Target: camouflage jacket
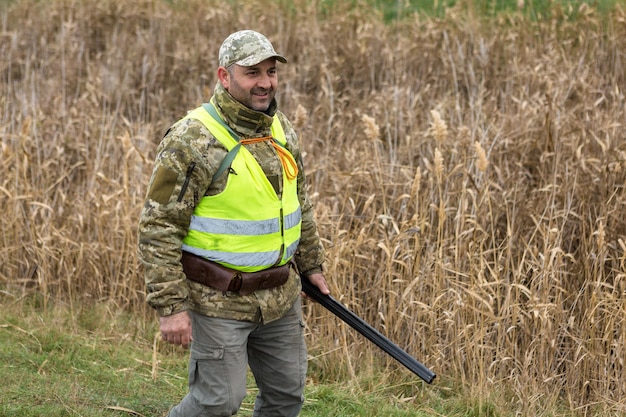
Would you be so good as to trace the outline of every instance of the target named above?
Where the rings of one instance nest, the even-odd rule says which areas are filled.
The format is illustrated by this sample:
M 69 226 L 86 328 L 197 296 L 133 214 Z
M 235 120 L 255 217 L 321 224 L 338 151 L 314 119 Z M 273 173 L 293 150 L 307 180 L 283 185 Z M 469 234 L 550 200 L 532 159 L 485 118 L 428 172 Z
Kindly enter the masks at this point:
M 139 240 L 138 251 L 144 270 L 148 304 L 164 316 L 190 309 L 209 316 L 251 321 L 268 322 L 279 318 L 290 309 L 300 293 L 300 283 L 298 275 L 293 271 L 287 283 L 277 288 L 263 290 L 244 296 L 229 292 L 221 292 L 186 279 L 180 261 L 182 240 L 186 235 L 195 206 L 204 195 L 216 195 L 224 189 L 229 171 L 212 180 L 227 153 L 226 149 L 211 134 L 202 123 L 194 119 L 186 119 L 178 122 L 171 127 L 159 145 L 155 162 L 139 224 L 138 235 Z M 295 261 L 300 271 L 306 275 L 321 271 L 324 258 L 324 254 L 313 217 L 312 205 L 307 194 L 302 158 L 296 133 L 287 118 L 278 110 L 275 100 L 267 113 L 279 116 L 287 141 L 286 148 L 291 152 L 298 164 L 298 194 L 302 212 L 302 227 L 301 238 Z M 243 138 L 269 136 L 273 117 L 249 109 L 238 102 L 218 83 L 213 98 L 219 112 L 230 127 Z M 282 189 L 282 165 L 275 151 L 268 142 L 245 145 L 255 157 L 279 195 Z

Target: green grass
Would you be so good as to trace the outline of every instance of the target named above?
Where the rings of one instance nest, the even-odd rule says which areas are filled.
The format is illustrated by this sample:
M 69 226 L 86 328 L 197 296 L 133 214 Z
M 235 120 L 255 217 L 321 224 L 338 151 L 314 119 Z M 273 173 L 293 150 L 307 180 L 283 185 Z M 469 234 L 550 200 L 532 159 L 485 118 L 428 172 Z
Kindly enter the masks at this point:
M 623 4 L 622 0 L 525 0 L 521 3 L 517 0 L 366 0 L 368 4 L 381 11 L 387 22 L 404 18 L 414 13 L 419 13 L 431 16 L 443 17 L 447 8 L 458 6 L 472 9 L 484 16 L 494 16 L 501 13 L 507 13 L 519 11 L 523 13 L 527 13 L 535 18 L 550 16 L 556 4 L 570 17 L 575 17 L 578 10 L 584 3 L 602 12 L 607 12 L 615 8 L 617 4 Z M 519 4 L 524 4 L 520 9 Z
M 117 406 L 148 416 L 159 415 L 179 396 L 184 386 L 185 363 L 182 355 L 160 355 L 160 372 L 158 378 L 152 380 L 151 347 L 147 341 L 130 338 L 127 333 L 105 332 L 106 327 L 93 330 L 80 324 L 80 319 L 75 323 L 67 316 L 68 312 L 51 311 L 46 313 L 31 311 L 21 315 L 6 314 L 3 318 L 0 330 L 0 366 L 5 377 L 0 408 L 0 416 L 105 416 L 128 415 L 128 412 L 114 411 Z
M 156 318 L 151 315 L 147 318 L 115 313 L 114 306 L 81 307 L 79 312 L 66 305 L 43 307 L 39 301 L 31 300 L 14 304 L 0 298 L 0 307 L 4 313 L 0 319 L 0 374 L 3 380 L 0 395 L 0 417 L 79 416 L 83 417 L 162 416 L 186 394 L 187 350 L 155 342 L 153 335 L 157 335 Z M 340 370 L 332 376 L 321 373 L 316 359 L 311 359 L 309 369 L 309 381 L 306 388 L 302 417 L 355 417 L 359 416 L 412 417 L 440 416 L 457 417 L 503 417 L 516 415 L 516 404 L 508 404 L 501 393 L 477 393 L 472 386 L 464 388 L 445 376 L 438 376 L 433 385 L 427 385 L 402 368 L 389 371 L 365 371 L 354 379 L 346 377 L 348 373 Z M 250 375 L 248 383 L 248 392 L 238 416 L 251 417 L 256 388 Z M 565 410 L 546 410 L 542 416 L 569 416 L 574 414 Z M 358 364 L 358 358 L 353 358 L 353 363 Z
M 74 311 L 68 306 L 42 308 L 36 304 L 4 305 L 0 304 L 4 313 L 0 321 L 0 373 L 3 377 L 3 387 L 0 394 L 0 417 L 79 416 L 87 417 L 110 416 L 161 416 L 186 393 L 187 354 L 185 350 L 157 343 L 155 349 L 152 335 L 157 333 L 156 320 L 133 317 L 125 314 L 115 314 L 112 307 L 102 306 Z M 440 387 L 426 386 L 415 377 L 410 376 L 405 384 L 382 386 L 377 377 L 371 375 L 357 381 L 335 381 L 313 382 L 317 377 L 314 363 L 309 373 L 311 380 L 307 386 L 305 403 L 301 415 L 305 417 L 350 416 L 379 416 L 400 417 L 446 415 L 451 416 L 490 415 L 479 413 L 467 413 L 472 410 L 456 397 L 442 396 L 441 392 L 451 392 Z M 250 377 L 248 395 L 238 415 L 250 417 L 256 389 Z
M 186 393 L 187 351 L 153 341 L 157 330 L 155 317 L 144 318 L 116 313 L 114 306 L 82 307 L 79 312 L 66 305 L 42 307 L 40 302 L 9 303 L 0 299 L 0 307 L 4 313 L 0 319 L 0 374 L 3 380 L 0 392 L 0 417 L 80 416 L 84 417 L 165 416 L 170 407 L 178 402 Z M 355 417 L 359 416 L 412 417 L 440 416 L 459 417 L 490 417 L 515 415 L 515 404 L 507 404 L 500 393 L 477 394 L 472 387 L 463 388 L 444 376 L 439 376 L 433 385 L 427 385 L 402 368 L 390 371 L 365 371 L 354 379 L 339 375 L 348 375 L 340 370 L 333 376 L 322 374 L 316 360 L 311 359 L 309 369 L 309 381 L 306 388 L 302 417 Z M 248 393 L 238 416 L 251 417 L 256 388 L 250 375 L 248 383 Z M 547 410 L 543 416 L 570 416 L 568 411 Z M 358 364 L 358 359 L 353 357 L 353 363 Z
M 528 16 L 534 20 L 539 20 L 553 17 L 555 10 L 561 10 L 561 17 L 570 20 L 576 19 L 582 6 L 595 9 L 603 14 L 608 13 L 620 5 L 624 4 L 623 0 L 325 0 L 318 3 L 318 8 L 322 15 L 334 13 L 347 13 L 367 7 L 374 12 L 380 13 L 386 23 L 390 23 L 408 18 L 415 14 L 444 18 L 448 10 L 455 8 L 468 9 L 485 18 L 492 18 L 503 14 L 518 13 Z M 295 6 L 292 0 L 275 0 L 281 8 L 294 10 Z

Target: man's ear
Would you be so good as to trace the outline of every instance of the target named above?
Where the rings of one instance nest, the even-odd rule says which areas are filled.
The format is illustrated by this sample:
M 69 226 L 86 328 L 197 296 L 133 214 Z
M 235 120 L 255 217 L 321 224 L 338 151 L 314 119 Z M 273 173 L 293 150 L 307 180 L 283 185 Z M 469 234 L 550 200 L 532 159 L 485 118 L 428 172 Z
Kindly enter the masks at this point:
M 217 71 L 217 75 L 220 82 L 225 89 L 229 89 L 230 79 L 230 74 L 226 68 L 220 66 Z

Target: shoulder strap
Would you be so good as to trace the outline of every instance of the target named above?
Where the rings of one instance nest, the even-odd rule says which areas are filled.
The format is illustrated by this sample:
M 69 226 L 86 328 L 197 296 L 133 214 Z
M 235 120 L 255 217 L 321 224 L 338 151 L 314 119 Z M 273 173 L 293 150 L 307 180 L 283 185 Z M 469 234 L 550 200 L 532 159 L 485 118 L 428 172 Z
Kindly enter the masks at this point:
M 229 133 L 235 141 L 239 142 L 240 138 L 224 121 L 215 108 L 214 104 L 211 102 L 207 103 L 203 103 L 202 106 L 211 116 L 215 120 L 221 124 Z
M 215 120 L 221 124 L 229 133 L 231 136 L 237 143 L 227 154 L 225 158 L 222 161 L 218 169 L 212 178 L 213 182 L 227 169 L 232 163 L 241 146 L 240 138 L 224 121 L 217 112 L 213 104 L 209 102 L 210 103 L 205 103 L 201 106 L 211 115 L 211 117 Z
M 228 131 L 228 132 L 237 144 L 230 150 L 222 161 L 218 169 L 212 178 L 213 182 L 229 168 L 241 147 L 241 139 L 224 121 L 217 111 L 213 103 L 209 102 L 202 105 L 203 109 L 217 122 Z M 275 115 L 272 125 L 272 142 L 282 148 L 286 150 L 285 143 L 286 145 L 285 135 L 281 123 Z

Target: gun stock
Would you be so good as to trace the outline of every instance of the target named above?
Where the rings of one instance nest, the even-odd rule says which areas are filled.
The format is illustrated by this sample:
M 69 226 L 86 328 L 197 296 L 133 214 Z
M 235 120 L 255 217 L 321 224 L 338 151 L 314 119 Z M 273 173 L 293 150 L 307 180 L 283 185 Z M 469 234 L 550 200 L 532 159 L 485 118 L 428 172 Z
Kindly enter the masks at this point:
M 304 293 L 356 330 L 419 377 L 429 384 L 433 381 L 436 376 L 432 371 L 375 329 L 370 325 L 331 296 L 322 294 L 317 287 L 310 282 L 307 277 L 301 276 L 302 286 Z

